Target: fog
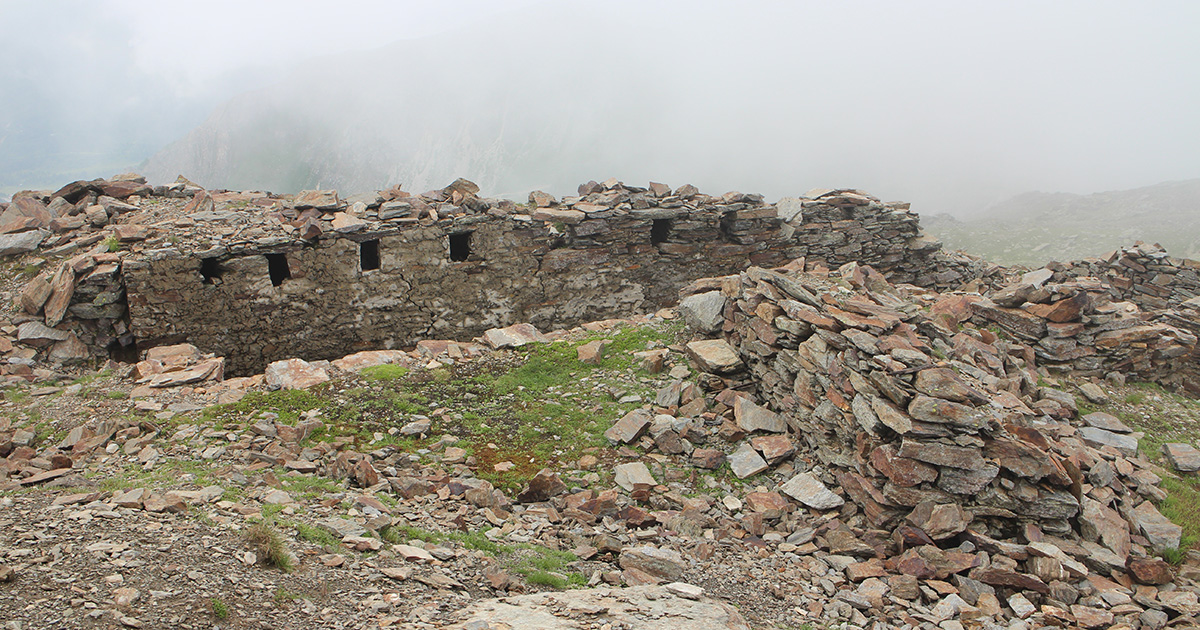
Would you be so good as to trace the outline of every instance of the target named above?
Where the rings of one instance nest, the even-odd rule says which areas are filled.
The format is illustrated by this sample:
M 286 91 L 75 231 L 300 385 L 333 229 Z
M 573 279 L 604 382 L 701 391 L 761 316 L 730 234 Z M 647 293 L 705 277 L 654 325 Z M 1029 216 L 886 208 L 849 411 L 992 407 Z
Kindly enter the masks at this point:
M 693 183 L 715 194 L 734 189 L 781 197 L 816 187 L 855 187 L 884 198 L 909 200 L 920 213 L 975 214 L 1012 195 L 1034 190 L 1088 193 L 1200 177 L 1200 41 L 1194 36 L 1200 5 L 1193 2 L 904 2 L 521 2 L 339 3 L 337 12 L 320 3 L 9 2 L 0 3 L 0 21 L 9 27 L 0 42 L 0 192 L 59 185 L 68 179 L 141 169 L 160 181 L 181 173 L 207 186 L 279 190 L 318 185 L 350 191 L 398 184 L 415 191 L 443 185 L 458 175 L 474 179 L 490 194 L 518 195 L 535 187 L 567 195 L 578 182 L 615 176 L 627 182 Z

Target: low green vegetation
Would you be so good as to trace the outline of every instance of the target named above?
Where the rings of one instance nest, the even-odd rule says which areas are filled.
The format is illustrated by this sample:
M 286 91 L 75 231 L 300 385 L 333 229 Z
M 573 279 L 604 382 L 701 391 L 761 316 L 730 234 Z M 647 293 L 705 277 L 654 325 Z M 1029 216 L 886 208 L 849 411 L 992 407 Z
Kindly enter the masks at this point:
M 338 549 L 341 545 L 341 541 L 335 536 L 324 529 L 303 523 L 291 523 L 290 525 L 296 530 L 297 534 L 300 539 L 322 547 L 326 549 Z
M 230 613 L 228 606 L 220 600 L 214 597 L 209 600 L 209 603 L 214 617 L 220 620 L 224 620 L 228 618 Z
M 285 572 L 289 572 L 294 568 L 292 559 L 286 548 L 282 537 L 268 520 L 264 520 L 253 524 L 245 530 L 244 536 L 246 540 L 254 549 L 259 558 L 266 564 L 276 567 Z

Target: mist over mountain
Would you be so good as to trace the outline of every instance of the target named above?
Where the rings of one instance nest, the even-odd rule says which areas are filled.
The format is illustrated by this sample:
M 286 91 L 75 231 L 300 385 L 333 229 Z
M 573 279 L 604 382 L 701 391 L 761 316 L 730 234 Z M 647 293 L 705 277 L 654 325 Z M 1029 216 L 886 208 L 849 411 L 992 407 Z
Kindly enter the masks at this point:
M 1087 195 L 1035 192 L 1019 195 L 990 207 L 984 215 L 968 219 L 959 219 L 946 214 L 922 216 L 922 224 L 926 231 L 942 240 L 946 248 L 963 250 L 1003 264 L 1042 265 L 1052 260 L 1065 261 L 1095 256 L 1138 241 L 1161 244 L 1172 256 L 1200 259 L 1200 178 L 1185 181 L 1169 182 L 1128 190 L 1103 192 Z
M 736 189 L 780 197 L 819 187 L 855 187 L 888 199 L 909 200 L 917 212 L 968 215 L 1025 190 L 1052 189 L 1082 192 L 1197 176 L 1200 166 L 1189 138 L 1200 135 L 1200 121 L 1186 113 L 1200 92 L 1200 80 L 1176 66 L 1196 48 L 1192 40 L 1162 37 L 1163 14 L 1090 4 L 989 8 L 940 3 L 836 6 L 753 3 L 745 9 L 710 3 L 563 3 L 529 6 L 421 38 L 400 29 L 406 39 L 371 50 L 300 62 L 290 75 L 233 98 L 216 109 L 204 123 L 148 160 L 143 169 L 154 181 L 168 181 L 181 174 L 210 187 L 269 189 L 284 192 L 318 186 L 354 192 L 400 184 L 414 192 L 442 186 L 460 176 L 475 180 L 488 195 L 522 195 L 535 188 L 566 195 L 583 181 L 614 176 L 632 183 L 692 183 L 712 193 Z

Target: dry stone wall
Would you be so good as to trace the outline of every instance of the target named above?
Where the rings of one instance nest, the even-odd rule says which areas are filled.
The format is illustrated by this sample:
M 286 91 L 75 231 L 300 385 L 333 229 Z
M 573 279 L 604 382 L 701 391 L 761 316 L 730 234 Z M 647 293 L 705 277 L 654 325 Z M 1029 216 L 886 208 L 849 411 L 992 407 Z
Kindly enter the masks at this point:
M 294 356 L 310 359 L 335 358 L 356 350 L 408 346 L 423 338 L 469 338 L 523 320 L 543 328 L 567 326 L 672 305 L 681 286 L 698 277 L 731 273 L 750 264 L 773 266 L 797 256 L 834 262 L 863 257 L 907 279 L 915 276 L 923 258 L 936 250 L 936 244 L 919 238 L 917 215 L 853 191 L 820 191 L 817 199 L 789 200 L 793 211 L 786 219 L 760 196 L 732 192 L 715 198 L 688 186 L 673 190 L 655 183 L 645 190 L 613 181 L 581 185 L 579 195 L 560 200 L 536 191 L 526 205 L 477 197 L 474 185 L 460 180 L 446 189 L 418 196 L 380 195 L 355 203 L 338 199 L 335 193 L 305 193 L 280 205 L 276 224 L 255 224 L 262 234 L 253 240 L 187 238 L 158 248 L 147 243 L 123 261 L 132 332 L 143 347 L 185 341 L 227 358 L 230 374 L 257 372 L 271 361 Z M 256 212 L 222 209 L 203 200 L 205 192 L 197 191 L 190 219 L 208 225 L 248 223 Z

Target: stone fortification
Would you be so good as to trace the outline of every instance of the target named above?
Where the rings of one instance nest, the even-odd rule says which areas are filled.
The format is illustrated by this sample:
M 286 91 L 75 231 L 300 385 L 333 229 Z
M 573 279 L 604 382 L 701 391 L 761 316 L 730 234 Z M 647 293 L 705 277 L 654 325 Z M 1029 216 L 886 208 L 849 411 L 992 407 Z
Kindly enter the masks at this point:
M 523 321 L 548 328 L 650 310 L 673 303 L 680 287 L 698 277 L 733 273 L 749 264 L 773 266 L 798 257 L 834 264 L 860 259 L 904 281 L 916 281 L 939 245 L 920 236 L 918 217 L 903 204 L 888 204 L 853 190 L 820 190 L 773 205 L 752 194 L 705 195 L 689 184 L 675 189 L 656 183 L 642 189 L 612 180 L 581 185 L 577 196 L 559 199 L 542 192 L 531 193 L 527 204 L 479 197 L 476 185 L 462 179 L 441 190 L 415 195 L 395 189 L 341 200 L 335 191 L 307 191 L 294 197 L 248 192 L 205 191 L 182 180 L 171 186 L 153 188 L 135 179 L 73 183 L 54 193 L 20 193 L 0 217 L 0 246 L 10 252 L 38 252 L 68 259 L 37 276 L 21 299 L 19 343 L 58 351 L 59 359 L 77 359 L 108 347 L 145 348 L 184 341 L 227 358 L 227 369 L 234 374 L 260 371 L 271 361 L 292 356 L 328 360 L 360 349 L 406 347 L 423 338 L 470 338 L 488 329 Z M 71 305 L 62 319 L 51 305 L 65 300 Z

